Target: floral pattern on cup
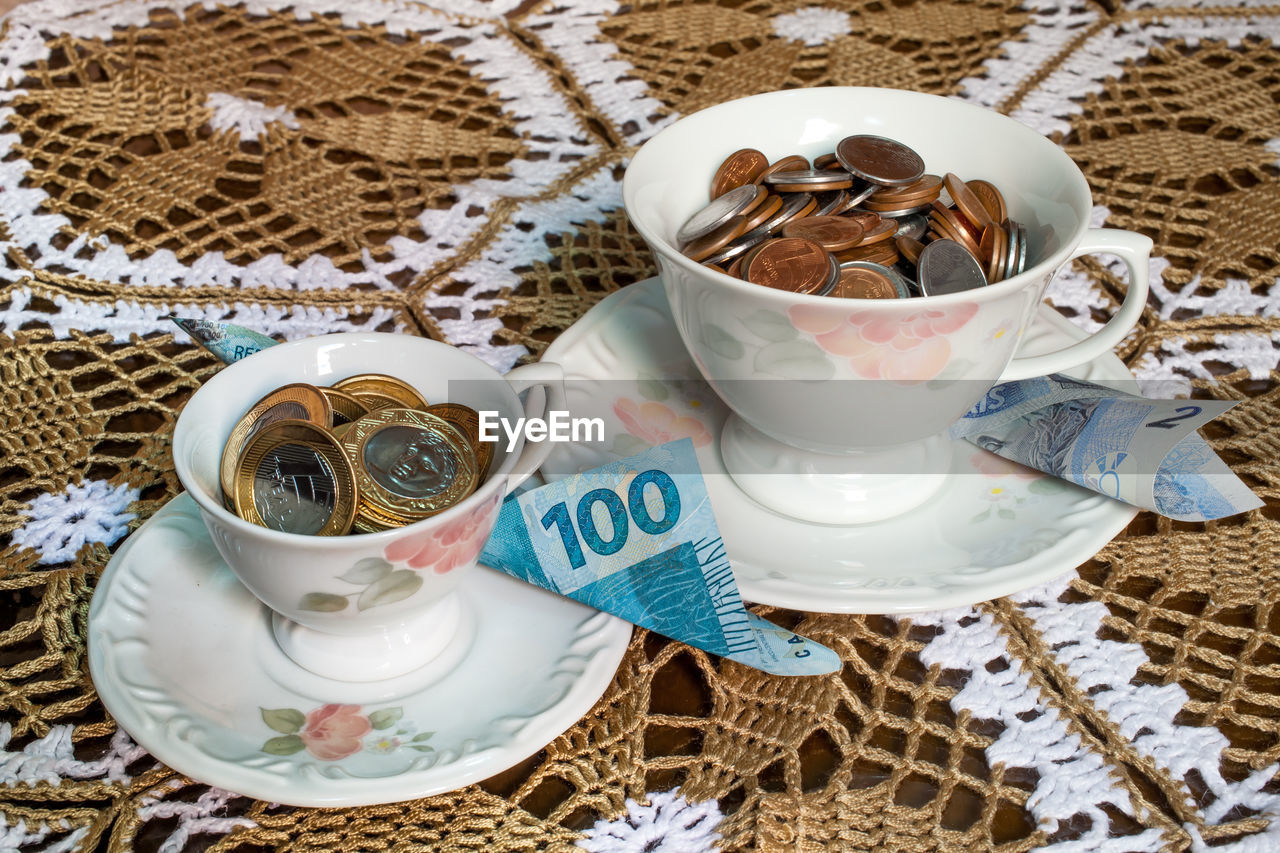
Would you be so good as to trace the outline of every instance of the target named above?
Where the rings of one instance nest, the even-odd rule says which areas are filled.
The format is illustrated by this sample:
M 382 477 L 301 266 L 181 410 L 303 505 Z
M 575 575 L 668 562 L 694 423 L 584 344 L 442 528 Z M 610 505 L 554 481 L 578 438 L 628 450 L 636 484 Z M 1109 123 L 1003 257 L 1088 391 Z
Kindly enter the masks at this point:
M 969 457 L 969 462 L 983 478 L 991 482 L 984 483 L 979 496 L 979 506 L 986 506 L 969 520 L 971 524 L 997 520 L 1016 520 L 1021 509 L 1037 502 L 1043 496 L 1058 493 L 1067 487 L 1065 483 L 1035 470 L 986 451 L 979 450 Z
M 338 761 L 363 751 L 386 754 L 403 747 L 420 752 L 433 752 L 434 748 L 426 744 L 434 732 L 416 733 L 412 726 L 402 723 L 403 711 L 401 707 L 388 707 L 364 714 L 360 705 L 328 703 L 306 713 L 294 708 L 260 709 L 262 720 L 269 728 L 281 734 L 270 738 L 261 746 L 261 751 L 272 755 L 285 756 L 305 751 L 314 758 L 324 761 Z
M 944 309 L 931 308 L 890 316 L 871 311 L 856 311 L 843 316 L 822 306 L 794 305 L 788 308 L 788 315 L 795 328 L 812 336 L 822 351 L 847 359 L 851 370 L 858 376 L 869 379 L 883 379 L 906 383 L 922 382 L 935 378 L 945 369 L 951 357 L 952 349 L 948 336 L 964 327 L 979 311 L 975 303 L 961 303 Z
M 695 446 L 705 446 L 711 443 L 711 433 L 702 421 L 691 416 L 679 414 L 665 404 L 651 400 L 639 402 L 629 398 L 617 398 L 613 404 L 613 411 L 629 434 L 651 446 L 689 437 Z
M 420 534 L 396 540 L 384 549 L 384 558 L 391 564 L 403 564 L 413 571 L 431 571 L 437 574 L 444 574 L 476 560 L 489 536 L 496 520 L 496 511 L 501 501 L 502 493 L 496 493 L 492 498 L 446 524 Z

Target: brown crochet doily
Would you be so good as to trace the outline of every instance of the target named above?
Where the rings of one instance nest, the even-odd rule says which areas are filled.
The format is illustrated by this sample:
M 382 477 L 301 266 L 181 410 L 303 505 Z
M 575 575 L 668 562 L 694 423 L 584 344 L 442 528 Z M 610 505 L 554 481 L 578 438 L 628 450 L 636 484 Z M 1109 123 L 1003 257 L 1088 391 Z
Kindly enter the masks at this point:
M 7 154 L 0 159 L 0 331 L 0 812 L 21 849 L 263 849 L 569 850 L 596 821 L 625 818 L 628 801 L 677 788 L 686 801 L 716 803 L 723 850 L 1026 850 L 1109 833 L 1126 849 L 1182 850 L 1249 839 L 1279 845 L 1280 677 L 1280 393 L 1275 376 L 1280 256 L 1280 14 L 1272 8 L 1108 7 L 1094 2 L 756 2 L 473 2 L 454 12 L 410 5 L 417 18 L 370 0 L 320 13 L 287 5 L 87 3 L 81 13 L 19 10 L 0 30 Z M 530 760 L 481 784 L 420 801 L 357 809 L 298 809 L 232 797 L 206 808 L 208 789 L 131 750 L 94 694 L 84 648 L 89 600 L 116 540 L 85 543 L 74 557 L 51 559 L 28 532 L 37 499 L 89 482 L 136 491 L 134 528 L 180 491 L 168 453 L 177 410 L 218 365 L 158 319 L 180 306 L 290 337 L 358 327 L 447 339 L 504 365 L 530 359 L 602 297 L 655 273 L 651 258 L 621 209 L 619 179 L 634 147 L 675 117 L 733 97 L 786 87 L 853 84 L 908 88 L 978 101 L 1039 127 L 1082 165 L 1106 224 L 1152 235 L 1162 283 L 1119 354 L 1141 377 L 1181 379 L 1192 394 L 1241 402 L 1204 433 L 1267 506 L 1223 522 L 1184 525 L 1143 513 L 1050 603 L 1105 606 L 1096 639 L 1140 652 L 1133 676 L 1104 690 L 1083 680 L 1067 645 L 1048 636 L 1038 603 L 1005 598 L 945 617 L 958 629 L 989 622 L 1002 642 L 981 667 L 1025 675 L 1036 703 L 1015 719 L 1054 721 L 1119 793 L 1093 811 L 1047 820 L 1043 772 L 1008 757 L 1005 721 L 977 714 L 962 692 L 974 671 L 925 662 L 946 638 L 940 622 L 756 610 L 837 650 L 846 666 L 829 678 L 778 679 L 638 631 L 612 685 L 590 713 Z M 1116 267 L 1082 260 L 1050 294 L 1069 317 L 1096 322 L 1119 304 L 1126 286 Z M 1119 724 L 1125 710 L 1102 699 L 1147 687 L 1184 691 L 1166 746 Z

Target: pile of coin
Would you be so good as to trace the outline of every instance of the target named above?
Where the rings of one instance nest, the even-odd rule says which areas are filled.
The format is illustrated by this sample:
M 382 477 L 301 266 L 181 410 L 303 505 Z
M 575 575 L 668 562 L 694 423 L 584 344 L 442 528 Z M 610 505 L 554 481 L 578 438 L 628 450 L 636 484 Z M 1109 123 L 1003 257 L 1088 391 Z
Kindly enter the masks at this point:
M 999 189 L 985 180 L 964 181 L 950 172 L 942 177 L 926 173 L 922 157 L 900 142 L 873 135 L 852 135 L 841 140 L 834 151 L 809 161 L 800 155 L 788 155 L 771 163 L 762 152 L 746 147 L 725 159 L 712 178 L 709 204 L 692 215 L 675 234 L 683 254 L 720 272 L 765 286 L 801 293 L 846 298 L 901 298 L 959 292 L 1019 275 L 1028 266 L 1026 228 L 1008 217 L 1007 205 Z
M 402 526 L 446 510 L 470 495 L 485 478 L 494 453 L 494 443 L 479 441 L 479 413 L 459 403 L 429 404 L 412 386 L 392 376 L 366 373 L 341 380 L 328 388 L 298 382 L 278 388 L 257 401 L 235 425 L 221 455 L 220 480 L 225 508 L 252 523 L 289 533 L 325 536 L 372 532 Z

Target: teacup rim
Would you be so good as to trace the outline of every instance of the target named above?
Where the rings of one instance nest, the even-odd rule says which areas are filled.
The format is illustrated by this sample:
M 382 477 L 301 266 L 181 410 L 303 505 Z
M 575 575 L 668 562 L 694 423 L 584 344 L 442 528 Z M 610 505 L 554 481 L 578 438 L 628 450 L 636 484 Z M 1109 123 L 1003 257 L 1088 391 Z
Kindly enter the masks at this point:
M 196 390 L 180 411 L 174 427 L 170 454 L 180 483 L 201 509 L 236 531 L 281 544 L 291 544 L 339 550 L 369 543 L 389 542 L 410 533 L 429 530 L 448 518 L 456 518 L 490 500 L 520 456 L 520 447 L 507 454 L 502 466 L 490 473 L 486 481 L 478 486 L 472 494 L 442 512 L 400 527 L 375 532 L 341 536 L 319 536 L 281 531 L 248 522 L 226 509 L 200 487 L 186 462 L 179 459 L 179 432 L 190 433 L 190 427 L 183 429 L 183 421 L 194 401 L 215 382 L 232 380 L 221 380 L 232 370 L 247 364 L 265 352 L 286 352 L 280 348 L 306 349 L 339 339 L 350 341 L 412 343 L 446 348 L 472 359 L 506 385 L 503 375 L 482 360 L 449 344 L 419 336 L 380 332 L 336 332 L 280 343 L 225 366 Z M 519 402 L 510 386 L 505 388 Z
M 831 306 L 850 302 L 824 296 L 775 290 L 736 278 L 692 260 L 633 213 L 636 187 L 632 169 L 636 161 L 644 156 L 645 149 L 690 120 L 709 121 L 718 113 L 741 108 L 747 102 L 817 98 L 836 98 L 870 94 L 934 103 L 945 102 L 949 106 L 1006 123 L 1011 132 L 1025 135 L 1029 144 L 1040 148 L 1069 167 L 1068 172 L 1077 190 L 1083 191 L 1083 203 L 1075 230 L 1059 249 L 1023 272 L 995 283 L 955 293 L 884 300 L 858 300 L 858 310 L 887 310 L 901 308 L 904 301 L 922 308 L 945 307 L 964 302 L 996 300 L 1025 286 L 1032 280 L 1048 276 L 1069 260 L 1089 228 L 1091 193 L 1087 180 L 1077 164 L 1057 145 L 1033 129 L 1002 113 L 955 98 L 890 87 L 819 86 L 769 91 L 732 99 L 683 116 L 645 141 L 632 157 L 623 176 L 622 187 L 623 205 L 629 219 L 653 250 L 693 274 L 709 274 L 724 285 L 749 297 L 791 305 Z

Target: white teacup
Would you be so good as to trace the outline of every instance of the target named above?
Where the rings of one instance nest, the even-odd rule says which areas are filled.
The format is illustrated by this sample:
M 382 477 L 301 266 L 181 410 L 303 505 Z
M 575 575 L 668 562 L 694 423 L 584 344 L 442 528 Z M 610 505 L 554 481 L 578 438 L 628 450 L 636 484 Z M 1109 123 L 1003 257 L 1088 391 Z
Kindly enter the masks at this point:
M 446 511 L 398 529 L 343 536 L 308 536 L 277 531 L 246 522 L 222 507 L 219 464 L 223 447 L 235 424 L 254 402 L 281 385 L 298 382 L 325 386 L 358 373 L 384 373 L 411 383 L 428 402 L 460 402 L 480 411 L 495 411 L 507 421 L 565 407 L 562 372 L 557 364 L 543 363 L 516 368 L 504 377 L 476 358 L 447 344 L 407 335 L 349 333 L 317 337 L 271 347 L 223 369 L 195 393 L 180 414 L 174 433 L 173 454 L 178 478 L 196 502 L 214 544 L 237 578 L 273 612 L 274 634 L 282 649 L 298 664 L 321 675 L 347 681 L 369 681 L 401 675 L 423 666 L 456 640 L 464 642 L 471 622 L 454 590 L 474 565 L 494 526 L 503 498 L 539 467 L 551 450 L 551 443 L 497 442 L 488 478 L 468 497 Z M 527 410 L 517 395 L 530 388 Z
M 626 212 L 654 253 L 677 327 L 699 370 L 734 413 L 720 438 L 726 467 L 743 490 L 770 509 L 813 521 L 842 524 L 876 521 L 906 512 L 931 496 L 943 483 L 950 451 L 945 430 L 978 402 L 995 382 L 1053 373 L 1084 363 L 1112 350 L 1135 324 L 1147 299 L 1150 238 L 1132 232 L 1090 228 L 1091 196 L 1084 175 L 1063 151 L 1039 134 L 998 113 L 942 97 L 888 89 L 826 87 L 773 92 L 728 102 L 685 117 L 649 140 L 633 158 L 623 182 Z M 741 147 L 757 148 L 771 160 L 796 152 L 811 158 L 832 151 L 844 136 L 869 133 L 903 142 L 921 155 L 930 174 L 955 173 L 965 180 L 984 179 L 1001 189 L 1013 218 L 1028 229 L 1029 264 L 1023 274 L 962 293 L 895 300 L 828 298 L 762 287 L 712 270 L 680 254 L 674 236 L 684 220 L 707 203 L 710 178 L 727 155 Z M 1017 344 L 1033 318 L 1048 282 L 1062 265 L 1089 252 L 1118 255 L 1129 269 L 1129 286 L 1123 305 L 1102 329 L 1063 350 L 1031 358 L 1015 358 Z

